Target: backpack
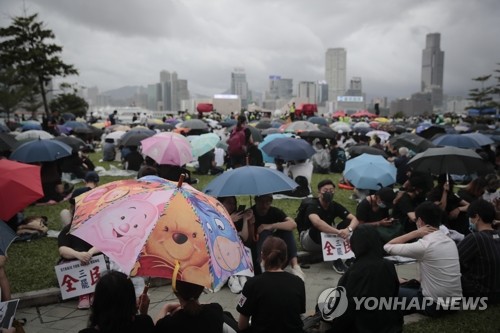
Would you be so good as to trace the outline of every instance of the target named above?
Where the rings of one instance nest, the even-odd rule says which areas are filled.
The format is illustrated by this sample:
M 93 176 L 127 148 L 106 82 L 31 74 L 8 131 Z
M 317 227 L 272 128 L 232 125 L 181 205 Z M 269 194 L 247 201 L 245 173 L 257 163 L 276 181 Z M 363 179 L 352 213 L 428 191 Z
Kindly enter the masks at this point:
M 311 223 L 307 216 L 306 217 L 306 212 L 307 208 L 311 205 L 315 205 L 319 204 L 319 202 L 318 198 L 305 198 L 304 200 L 303 198 L 298 209 L 295 221 L 297 224 L 297 229 L 299 233 L 299 234 L 303 231 L 307 230 L 311 227 Z
M 346 159 L 346 154 L 344 149 L 342 148 L 336 148 L 336 159 L 331 161 L 331 171 L 333 172 L 340 173 L 344 171 L 347 158 Z
M 246 139 L 245 128 L 243 127 L 242 126 L 239 130 L 236 126 L 231 133 L 229 138 L 227 142 L 228 146 L 228 154 L 231 155 L 241 155 L 246 154 L 247 149 L 246 144 Z

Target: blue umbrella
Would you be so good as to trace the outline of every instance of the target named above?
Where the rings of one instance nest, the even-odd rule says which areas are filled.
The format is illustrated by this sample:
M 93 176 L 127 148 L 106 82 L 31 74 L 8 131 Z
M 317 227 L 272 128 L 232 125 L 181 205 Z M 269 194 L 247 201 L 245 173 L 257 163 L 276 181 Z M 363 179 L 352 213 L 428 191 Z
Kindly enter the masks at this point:
M 328 122 L 325 118 L 321 117 L 314 116 L 307 119 L 307 121 L 311 122 L 311 123 L 319 125 L 323 125 L 328 126 Z
M 438 137 L 432 141 L 435 145 L 440 146 L 451 146 L 459 148 L 480 148 L 481 146 L 475 139 L 469 136 L 464 135 L 460 134 L 445 134 Z
M 216 197 L 244 195 L 261 195 L 274 193 L 284 191 L 293 190 L 299 185 L 281 172 L 270 168 L 255 166 L 245 166 L 239 168 L 224 172 L 209 183 L 203 190 L 204 193 Z
M 65 112 L 67 113 L 63 113 L 61 117 L 65 120 L 67 121 L 71 120 L 75 120 L 76 118 L 76 117 L 73 113 L 69 112 Z
M 10 156 L 10 159 L 26 163 L 42 162 L 52 161 L 71 155 L 72 151 L 72 148 L 66 144 L 55 140 L 39 140 L 30 141 L 23 144 L 16 148 Z
M 489 145 L 494 143 L 494 140 L 493 140 L 489 137 L 488 136 L 481 133 L 475 132 L 473 133 L 461 134 L 464 136 L 472 138 L 474 140 L 481 146 Z
M 266 136 L 261 143 L 259 143 L 258 147 L 262 152 L 264 162 L 269 163 L 274 163 L 274 158 L 266 154 L 262 149 L 265 145 L 274 140 L 278 138 L 292 137 L 293 134 L 287 133 L 286 134 L 280 133 L 274 133 Z
M 316 152 L 312 146 L 306 141 L 302 139 L 288 138 L 277 138 L 261 148 L 267 154 L 272 157 L 282 159 L 285 161 L 291 161 L 304 160 L 310 158 Z
M 237 124 L 237 121 L 234 119 L 227 119 L 221 122 L 220 123 L 221 126 L 224 127 L 229 127 L 233 126 Z
M 72 129 L 81 128 L 86 128 L 89 126 L 85 123 L 76 121 L 66 121 L 63 125 L 63 126 L 68 127 Z
M 7 225 L 4 221 L 0 220 L 0 252 L 6 254 L 7 250 L 10 245 L 17 237 L 16 233 Z
M 386 187 L 395 183 L 397 170 L 393 164 L 389 163 L 386 159 L 379 155 L 363 154 L 355 158 L 348 160 L 344 172 L 344 177 L 357 188 L 364 189 L 378 190 L 382 187 Z
M 214 133 L 206 133 L 195 137 L 191 142 L 192 151 L 193 157 L 197 158 L 197 157 L 201 156 L 215 148 L 217 144 L 221 141 L 220 137 Z
M 23 122 L 22 127 L 22 131 L 35 130 L 42 130 L 42 127 L 40 123 L 36 121 L 25 121 L 27 122 Z

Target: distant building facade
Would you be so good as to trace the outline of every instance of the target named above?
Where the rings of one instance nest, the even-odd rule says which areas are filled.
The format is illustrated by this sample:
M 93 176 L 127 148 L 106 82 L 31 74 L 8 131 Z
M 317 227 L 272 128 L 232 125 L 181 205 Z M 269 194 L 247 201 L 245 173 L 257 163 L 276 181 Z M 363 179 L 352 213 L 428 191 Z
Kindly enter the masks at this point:
M 440 48 L 440 33 L 431 33 L 426 35 L 426 46 L 422 53 L 422 63 L 421 86 L 421 93 L 431 93 L 431 102 L 434 108 L 440 108 L 443 104 L 443 87 L 444 65 L 444 52 Z
M 329 48 L 326 53 L 325 60 L 325 79 L 328 85 L 328 101 L 336 101 L 338 96 L 343 96 L 346 90 L 347 71 L 346 73 L 347 65 L 346 61 L 347 57 L 346 49 L 342 48 Z
M 303 81 L 298 83 L 298 92 L 297 97 L 308 102 L 305 103 L 313 104 L 317 104 L 317 86 L 315 82 L 307 81 Z
M 241 99 L 242 107 L 246 108 L 248 106 L 249 98 L 249 93 L 248 84 L 246 78 L 246 74 L 244 68 L 235 68 L 231 74 L 231 84 L 230 93 L 234 95 L 238 95 Z

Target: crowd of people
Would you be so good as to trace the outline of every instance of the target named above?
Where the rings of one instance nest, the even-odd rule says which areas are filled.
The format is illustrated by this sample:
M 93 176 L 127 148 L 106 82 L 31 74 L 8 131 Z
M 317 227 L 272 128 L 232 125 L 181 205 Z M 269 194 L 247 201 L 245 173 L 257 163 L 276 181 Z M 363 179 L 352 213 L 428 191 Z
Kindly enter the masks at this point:
M 89 327 L 80 332 L 157 332 L 181 330 L 185 332 L 206 331 L 277 332 L 302 332 L 302 316 L 306 311 L 305 275 L 298 260 L 298 244 L 305 252 L 322 253 L 321 233 L 334 234 L 349 241 L 356 259 L 332 261 L 332 269 L 342 276 L 337 284 L 348 291 L 349 304 L 346 314 L 330 322 L 332 331 L 402 331 L 403 316 L 415 312 L 434 317 L 450 312 L 455 308 L 452 303 L 441 304 L 443 299 L 450 300 L 463 297 L 486 297 L 488 304 L 498 304 L 500 300 L 500 234 L 496 226 L 500 215 L 500 179 L 496 174 L 496 157 L 484 149 L 485 160 L 491 163 L 491 172 L 479 174 L 464 187 L 457 191 L 452 177 L 448 175 L 433 175 L 412 170 L 408 165 L 410 151 L 405 147 L 396 148 L 388 144 L 383 145 L 380 139 L 342 133 L 337 138 L 309 140 L 317 152 L 310 160 L 276 161 L 276 168 L 301 183 L 303 192 L 285 194 L 302 198 L 312 195 L 312 172 L 327 174 L 343 172 L 347 158 L 345 149 L 350 145 L 369 145 L 385 151 L 397 169 L 397 185 L 370 191 L 357 189 L 357 208 L 352 213 L 334 197 L 338 186 L 329 178 L 319 181 L 316 190 L 317 196 L 305 207 L 305 221 L 299 221 L 273 205 L 273 194 L 255 195 L 253 207 L 239 207 L 235 196 L 217 198 L 229 213 L 243 243 L 251 251 L 255 273 L 254 277 L 233 275 L 229 280 L 230 291 L 241 294 L 236 308 L 240 315 L 236 320 L 218 304 L 200 304 L 199 299 L 204 287 L 179 280 L 173 290 L 179 302 L 164 305 L 155 321 L 147 313 L 148 295 L 136 295 L 132 283 L 126 275 L 112 270 L 100 278 L 94 294 L 79 297 L 78 309 L 91 309 Z M 99 185 L 99 177 L 88 155 L 94 147 L 86 146 L 60 163 L 42 164 L 42 177 L 46 195 L 40 203 L 48 204 L 69 200 L 71 209 L 60 213 L 65 225 L 59 236 L 58 243 L 61 260 L 78 260 L 85 264 L 100 251 L 68 233 L 77 196 Z M 225 168 L 236 168 L 249 164 L 263 166 L 262 154 L 254 142 L 245 116 L 241 115 L 229 136 Z M 186 166 L 160 165 L 150 158 L 141 154 L 136 147 L 128 147 L 127 154 L 120 154 L 126 169 L 138 171 L 138 178 L 149 175 L 156 175 L 176 182 L 183 173 L 188 184 L 198 183 Z M 354 296 L 393 297 L 403 299 L 403 311 L 381 311 L 355 310 Z M 400 280 L 392 263 L 384 259 L 384 255 L 396 255 L 416 259 L 419 266 L 419 279 L 415 281 Z M 215 151 L 211 151 L 201 158 L 199 167 L 194 173 L 216 175 L 225 171 L 216 161 Z M 77 189 L 65 188 L 57 176 L 66 171 L 85 181 L 85 186 Z M 10 290 L 4 270 L 5 254 L 0 252 L 0 284 L 3 300 L 10 299 Z M 115 161 L 117 149 L 114 139 L 105 139 L 102 147 L 103 161 Z M 425 308 L 411 309 L 412 302 L 426 303 Z M 305 225 L 298 233 L 298 243 L 294 236 L 299 223 Z M 111 114 L 109 122 L 116 122 L 117 114 Z

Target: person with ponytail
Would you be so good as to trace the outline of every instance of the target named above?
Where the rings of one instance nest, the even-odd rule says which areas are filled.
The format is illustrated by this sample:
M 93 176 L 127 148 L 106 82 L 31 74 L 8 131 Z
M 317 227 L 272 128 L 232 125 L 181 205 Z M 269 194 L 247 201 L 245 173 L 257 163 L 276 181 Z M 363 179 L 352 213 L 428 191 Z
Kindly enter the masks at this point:
M 153 332 L 154 326 L 153 320 L 147 313 L 149 303 L 149 299 L 145 293 L 139 296 L 139 307 L 137 303 L 134 286 L 131 280 L 123 273 L 111 270 L 101 276 L 96 286 L 89 321 L 89 327 L 79 331 L 79 333 L 113 333 L 117 332 L 130 333 L 146 333 Z M 138 310 L 140 314 L 137 314 Z
M 238 322 L 238 327 L 241 332 L 303 332 L 303 324 L 300 314 L 305 313 L 306 299 L 304 282 L 298 277 L 282 270 L 288 263 L 286 242 L 279 238 L 270 235 L 263 243 L 261 257 L 265 272 L 249 279 L 244 287 L 237 306 L 237 310 L 240 314 Z
M 175 282 L 174 293 L 178 297 L 179 303 L 169 303 L 164 305 L 159 313 L 155 328 L 155 332 L 162 332 L 166 333 L 171 332 L 182 332 L 186 333 L 197 332 L 223 332 L 224 320 L 224 315 L 222 307 L 218 303 L 202 304 L 199 303 L 199 298 L 205 287 L 202 286 L 178 280 Z

